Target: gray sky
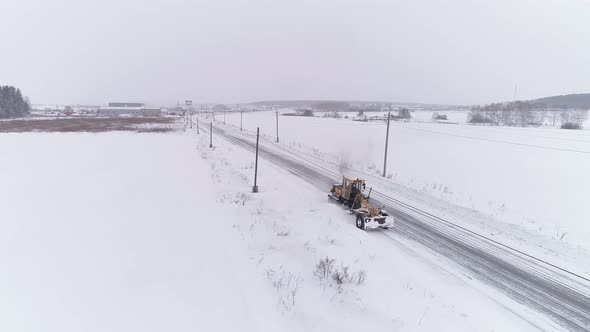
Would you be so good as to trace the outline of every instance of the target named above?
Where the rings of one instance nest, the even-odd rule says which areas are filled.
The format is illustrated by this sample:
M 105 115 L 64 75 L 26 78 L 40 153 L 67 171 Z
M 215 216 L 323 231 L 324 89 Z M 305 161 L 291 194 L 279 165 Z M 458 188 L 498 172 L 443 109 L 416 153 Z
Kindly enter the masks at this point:
M 17 85 L 35 103 L 105 103 L 110 100 L 135 100 L 153 103 L 170 103 L 187 98 L 200 102 L 246 102 L 258 100 L 297 99 L 380 100 L 467 104 L 511 100 L 517 83 L 519 98 L 525 99 L 560 94 L 590 92 L 590 2 L 582 0 L 465 0 L 447 1 L 405 0 L 291 0 L 102 0 L 98 1 L 40 0 L 1 0 L 0 27 L 2 34 L 0 56 L 0 84 Z

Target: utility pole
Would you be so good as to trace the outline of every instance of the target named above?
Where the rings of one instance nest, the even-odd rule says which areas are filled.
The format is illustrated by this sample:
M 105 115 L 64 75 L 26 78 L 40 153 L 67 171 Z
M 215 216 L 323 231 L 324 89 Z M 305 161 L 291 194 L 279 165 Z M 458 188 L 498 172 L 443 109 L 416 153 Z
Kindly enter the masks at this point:
M 259 127 L 257 127 L 257 133 L 256 148 L 255 167 L 255 171 L 254 185 L 251 192 L 256 193 L 258 192 L 257 179 L 258 160 L 258 155 L 259 137 Z
M 213 148 L 212 141 L 212 131 L 213 127 L 212 126 L 212 122 L 210 122 L 210 148 Z
M 185 116 L 186 121 L 188 125 L 192 128 L 192 100 L 185 100 L 186 109 Z
M 240 111 L 240 131 L 242 131 L 242 126 L 243 120 L 242 122 L 243 118 L 243 111 Z
M 199 118 L 197 115 L 197 134 L 201 134 L 199 132 Z
M 386 177 L 387 156 L 388 150 L 388 143 L 389 135 L 390 121 L 391 109 L 388 114 L 387 123 L 386 139 L 385 146 L 384 162 L 383 171 L 383 177 Z
M 278 109 L 276 112 L 276 142 L 279 143 L 279 131 L 278 114 Z
M 223 120 L 224 118 L 224 124 L 226 124 L 226 111 L 224 111 L 223 116 L 224 114 Z

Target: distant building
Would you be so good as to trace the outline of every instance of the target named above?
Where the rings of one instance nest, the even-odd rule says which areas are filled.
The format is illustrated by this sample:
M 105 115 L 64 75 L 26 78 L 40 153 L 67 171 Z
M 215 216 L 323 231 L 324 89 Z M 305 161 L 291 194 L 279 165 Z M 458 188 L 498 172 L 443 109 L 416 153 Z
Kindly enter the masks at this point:
M 142 111 L 142 116 L 151 117 L 157 117 L 161 115 L 161 109 L 148 108 L 144 108 Z
M 143 107 L 146 105 L 142 103 L 135 103 L 117 102 L 109 102 L 108 107 L 119 108 L 125 108 L 130 107 L 134 108 L 139 107 Z
M 161 109 L 147 108 L 146 109 L 145 104 L 141 103 L 121 102 L 111 102 L 105 107 L 101 107 L 98 111 L 98 116 L 109 117 L 129 116 L 138 117 L 157 117 L 161 115 Z
M 186 110 L 182 108 L 177 106 L 178 107 L 174 107 L 166 109 L 166 113 L 167 115 L 176 116 L 184 116 L 186 112 Z

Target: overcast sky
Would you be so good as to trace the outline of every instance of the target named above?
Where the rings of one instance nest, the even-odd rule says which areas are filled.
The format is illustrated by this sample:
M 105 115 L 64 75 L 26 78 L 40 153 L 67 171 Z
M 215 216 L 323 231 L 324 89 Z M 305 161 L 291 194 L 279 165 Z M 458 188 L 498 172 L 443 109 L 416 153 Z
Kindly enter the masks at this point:
M 199 102 L 242 102 L 284 99 L 377 100 L 459 104 L 512 100 L 516 83 L 518 98 L 525 99 L 560 94 L 590 92 L 590 2 L 583 0 L 464 0 L 448 1 L 404 0 L 290 0 L 102 0 L 98 1 L 38 0 L 0 0 L 0 84 L 17 85 L 35 103 L 82 103 L 101 104 L 111 101 L 142 101 L 150 103 L 171 103 L 189 98 Z

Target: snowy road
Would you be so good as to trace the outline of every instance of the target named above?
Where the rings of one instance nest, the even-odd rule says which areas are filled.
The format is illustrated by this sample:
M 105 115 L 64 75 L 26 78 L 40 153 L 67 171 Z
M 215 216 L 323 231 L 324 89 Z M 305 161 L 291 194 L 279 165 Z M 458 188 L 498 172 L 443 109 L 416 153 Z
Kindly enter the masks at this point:
M 590 331 L 590 281 L 571 274 L 498 244 L 419 209 L 406 204 L 378 191 L 373 201 L 383 206 L 396 217 L 396 225 L 392 230 L 385 232 L 375 232 L 375 236 L 386 236 L 395 240 L 406 241 L 423 246 L 436 255 L 446 268 L 458 271 L 469 279 L 474 279 L 495 290 L 519 304 L 532 309 L 550 319 L 548 325 L 558 329 L 566 329 L 574 331 Z M 327 191 L 332 184 L 341 181 L 340 175 L 304 159 L 291 157 L 288 152 L 262 145 L 259 152 L 261 157 L 287 170 L 291 173 L 315 185 L 321 190 Z M 215 127 L 214 133 L 223 137 L 232 143 L 252 151 L 256 145 L 251 138 L 239 134 L 230 129 Z M 523 314 L 523 318 L 542 329 L 545 325 Z

